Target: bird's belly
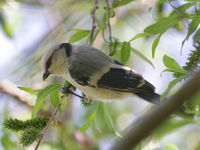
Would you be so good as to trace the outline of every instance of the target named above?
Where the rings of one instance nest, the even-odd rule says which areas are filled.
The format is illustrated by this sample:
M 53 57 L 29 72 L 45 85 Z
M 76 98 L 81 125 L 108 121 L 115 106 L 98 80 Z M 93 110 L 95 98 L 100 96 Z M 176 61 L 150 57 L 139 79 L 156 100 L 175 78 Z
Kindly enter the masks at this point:
M 91 87 L 89 86 L 83 86 L 79 85 L 76 81 L 73 80 L 69 74 L 67 76 L 67 80 L 74 86 L 83 92 L 87 97 L 97 100 L 120 100 L 126 98 L 124 97 L 129 97 L 133 95 L 134 94 L 129 93 L 116 91 L 107 89 Z

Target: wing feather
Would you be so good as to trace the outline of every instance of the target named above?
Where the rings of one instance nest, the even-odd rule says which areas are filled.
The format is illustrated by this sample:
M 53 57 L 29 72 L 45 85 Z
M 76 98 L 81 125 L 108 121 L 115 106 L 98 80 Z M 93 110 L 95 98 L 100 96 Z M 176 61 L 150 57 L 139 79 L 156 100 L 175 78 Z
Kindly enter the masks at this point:
M 144 80 L 142 76 L 131 69 L 125 69 L 121 67 L 122 68 L 112 68 L 105 74 L 104 74 L 98 82 L 97 84 L 99 88 L 105 88 L 109 89 L 114 90 L 125 92 L 142 92 L 153 93 L 155 88 L 153 85 L 148 82 L 149 81 Z

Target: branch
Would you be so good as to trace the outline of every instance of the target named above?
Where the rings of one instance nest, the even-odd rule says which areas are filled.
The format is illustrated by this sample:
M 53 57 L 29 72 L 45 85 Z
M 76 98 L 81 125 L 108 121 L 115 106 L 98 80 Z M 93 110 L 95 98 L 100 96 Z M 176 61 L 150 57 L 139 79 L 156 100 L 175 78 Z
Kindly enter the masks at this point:
M 95 0 L 94 9 L 93 7 L 92 16 L 92 27 L 89 39 L 88 46 L 91 46 L 93 39 L 95 28 L 96 28 L 95 21 L 96 9 L 98 9 L 98 0 Z
M 196 73 L 195 73 L 193 77 L 185 84 L 180 89 L 177 93 L 172 96 L 167 100 L 162 102 L 160 106 L 161 107 L 156 108 L 150 113 L 137 120 L 137 121 L 132 124 L 129 130 L 125 136 L 118 141 L 112 146 L 111 150 L 120 150 L 124 149 L 129 150 L 133 149 L 145 138 L 152 133 L 153 129 L 154 130 L 163 122 L 174 112 L 178 110 L 186 100 L 190 100 L 190 98 L 196 94 L 200 89 L 200 71 Z
M 109 1 L 108 0 L 104 0 L 106 1 L 107 9 L 107 23 L 109 31 L 109 38 L 110 44 L 109 42 L 110 54 L 112 51 L 112 35 L 110 21 L 110 10 Z
M 42 140 L 45 135 L 45 134 L 47 131 L 51 123 L 54 119 L 54 118 L 56 115 L 61 106 L 61 101 L 56 108 L 55 112 L 53 113 L 45 128 L 43 129 L 42 134 L 42 135 L 39 140 L 35 148 L 35 150 L 37 150 Z
M 26 97 L 30 97 L 28 96 L 30 95 L 25 92 L 17 88 L 17 86 L 13 83 L 7 80 L 2 80 L 0 83 L 0 92 L 3 93 L 4 93 L 12 97 L 19 102 L 27 106 L 28 108 L 33 109 L 33 106 L 35 106 L 31 103 L 29 98 Z

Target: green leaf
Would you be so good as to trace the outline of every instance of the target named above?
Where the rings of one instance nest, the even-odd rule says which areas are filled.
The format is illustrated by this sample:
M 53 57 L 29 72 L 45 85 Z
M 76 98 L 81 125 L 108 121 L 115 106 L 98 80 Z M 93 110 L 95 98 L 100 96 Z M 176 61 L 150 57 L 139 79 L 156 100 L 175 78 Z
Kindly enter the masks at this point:
M 168 150 L 179 150 L 179 149 L 176 145 L 168 144 L 164 147 Z
M 11 142 L 11 137 L 8 133 L 4 133 L 1 137 L 1 143 L 4 148 L 8 150 L 15 149 L 16 147 L 16 143 L 12 141 Z
M 57 89 L 62 85 L 55 83 L 57 84 L 53 84 L 49 85 L 45 88 L 41 90 L 38 94 L 36 101 L 36 103 L 33 109 L 32 114 L 32 118 L 36 117 L 36 114 L 40 109 L 44 100 L 45 100 L 48 95 L 49 94 L 56 89 Z
M 103 28 L 106 28 L 107 24 L 107 13 L 104 13 L 102 20 L 103 24 Z
M 120 44 L 116 39 L 115 41 L 111 43 L 113 48 L 112 49 L 112 50 L 109 55 L 112 56 L 116 54 L 117 50 L 117 49 Z
M 172 80 L 168 85 L 167 89 L 163 92 L 161 96 L 161 100 L 163 100 L 165 96 L 166 97 L 167 96 L 169 92 L 176 84 L 182 80 L 182 78 L 178 78 L 173 80 Z
M 107 125 L 110 129 L 111 131 L 115 132 L 115 129 L 113 121 L 110 115 L 110 113 L 108 107 L 105 105 L 104 109 L 105 121 Z
M 60 99 L 59 100 L 58 89 L 55 90 L 50 93 L 50 101 L 53 107 L 56 108 L 59 103 Z
M 104 109 L 104 103 L 103 102 L 99 102 L 99 103 L 97 107 L 97 111 L 95 119 L 94 117 L 94 122 L 95 126 L 99 133 L 100 132 L 101 132 L 105 125 Z
M 161 37 L 163 33 L 160 33 L 159 35 L 154 41 L 152 45 L 152 56 L 154 59 L 156 49 Z
M 126 64 L 126 63 L 128 60 L 130 56 L 130 48 L 131 50 L 130 43 L 128 42 L 123 42 L 120 53 L 120 58 L 122 63 L 125 64 Z
M 30 88 L 24 87 L 17 87 L 20 89 L 24 91 L 32 94 L 37 93 L 41 91 L 41 89 L 39 90 L 34 90 Z
M 159 125 L 159 128 L 155 130 L 154 135 L 158 138 L 159 138 L 165 135 L 166 134 L 167 134 L 179 128 L 184 126 L 195 122 L 194 120 L 185 119 L 183 120 L 168 120 L 164 122 L 160 127 Z
M 164 17 L 154 24 L 151 25 L 144 29 L 144 32 L 151 34 L 154 34 L 163 33 L 169 28 L 175 25 L 181 20 L 183 19 L 183 17 L 179 15 L 172 15 L 174 16 Z
M 13 28 L 8 22 L 4 16 L 4 13 L 3 15 L 1 11 L 0 14 L 0 24 L 2 27 L 2 29 L 6 35 L 10 38 L 14 35 L 13 34 L 14 29 Z
M 170 27 L 174 26 L 180 21 L 184 18 L 188 17 L 187 16 L 184 12 L 190 7 L 193 5 L 190 3 L 186 3 L 188 4 L 185 4 L 177 8 L 176 9 L 176 10 L 171 13 L 168 17 L 164 17 L 160 19 L 155 23 L 151 25 L 144 29 L 144 32 L 146 32 L 150 34 L 154 34 L 163 33 L 167 31 Z
M 192 20 L 189 25 L 187 34 L 186 38 L 182 41 L 182 44 L 181 51 L 184 45 L 186 40 L 188 40 L 192 33 L 196 31 L 196 30 L 199 25 L 200 21 L 200 15 L 198 14 L 196 14 Z
M 140 33 L 136 35 L 134 37 L 128 41 L 131 42 L 132 42 L 132 41 L 142 37 L 145 37 L 150 35 L 152 34 L 146 33 Z
M 190 7 L 194 5 L 191 3 L 187 3 L 185 4 L 184 4 L 177 8 L 172 5 L 170 6 L 172 6 L 174 10 L 170 15 L 171 16 L 175 15 L 179 15 L 183 17 L 184 18 L 188 17 L 188 15 L 184 12 Z
M 77 32 L 76 32 L 70 37 L 69 42 L 73 43 L 79 41 L 84 38 L 90 34 L 90 30 L 84 30 L 78 29 Z
M 81 131 L 79 132 L 85 132 L 87 129 L 88 131 L 88 129 L 90 126 L 90 122 L 88 122 L 82 126 L 79 130 Z
M 79 132 L 84 132 L 85 131 L 89 128 L 91 124 L 94 120 L 94 118 L 96 114 L 97 111 L 95 110 L 90 117 L 89 121 L 85 124 L 79 129 L 81 131 Z
M 188 40 L 188 39 L 193 32 L 196 31 L 197 27 L 199 26 L 200 20 L 200 15 L 198 14 L 196 14 L 190 23 L 188 29 L 188 31 L 186 39 Z
M 146 57 L 138 50 L 132 47 L 131 46 L 131 51 L 142 59 L 148 63 L 154 68 L 154 66 L 152 62 Z
M 185 70 L 180 67 L 180 66 L 175 60 L 170 57 L 166 55 L 164 55 L 163 60 L 164 65 L 172 71 L 174 72 L 183 73 L 183 74 L 187 73 Z
M 113 9 L 114 8 L 122 6 L 127 4 L 135 0 L 114 0 L 112 4 Z

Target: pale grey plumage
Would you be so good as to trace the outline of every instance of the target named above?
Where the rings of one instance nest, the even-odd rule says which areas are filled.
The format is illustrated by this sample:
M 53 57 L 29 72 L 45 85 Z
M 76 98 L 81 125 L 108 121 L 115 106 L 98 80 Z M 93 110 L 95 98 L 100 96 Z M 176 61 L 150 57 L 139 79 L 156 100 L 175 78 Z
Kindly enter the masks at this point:
M 47 79 L 48 75 L 53 74 L 61 76 L 65 78 L 73 85 L 85 93 L 87 97 L 90 97 L 96 99 L 121 99 L 128 96 L 135 94 L 143 98 L 148 101 L 155 103 L 159 101 L 152 101 L 156 98 L 160 98 L 158 94 L 154 93 L 154 86 L 145 80 L 143 78 L 141 75 L 132 69 L 125 66 L 103 52 L 99 50 L 92 47 L 75 45 L 67 43 L 63 43 L 46 52 L 43 57 L 42 62 L 44 73 L 43 79 Z

